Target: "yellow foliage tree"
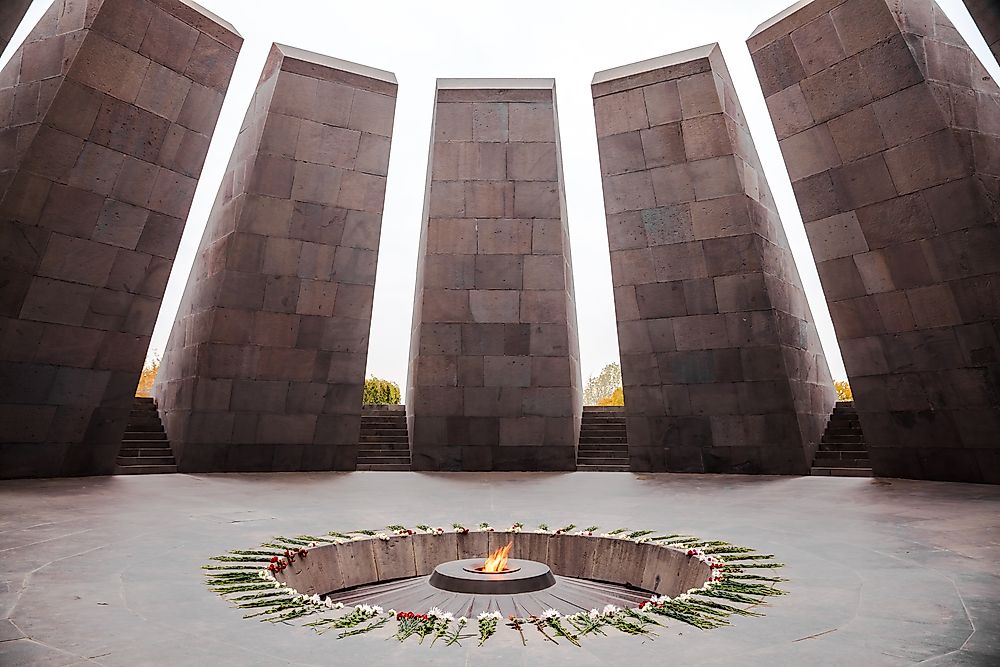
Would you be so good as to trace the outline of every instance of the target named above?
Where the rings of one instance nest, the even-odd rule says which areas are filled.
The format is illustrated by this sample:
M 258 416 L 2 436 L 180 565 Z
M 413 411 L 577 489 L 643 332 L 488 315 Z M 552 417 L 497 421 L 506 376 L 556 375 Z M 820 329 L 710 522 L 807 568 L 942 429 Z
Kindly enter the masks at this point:
M 622 387 L 618 387 L 609 395 L 598 400 L 597 404 L 600 406 L 624 406 L 624 396 Z
M 158 356 L 154 356 L 145 366 L 142 370 L 135 394 L 138 397 L 151 397 L 151 392 L 160 364 L 160 360 Z
M 850 386 L 848 380 L 834 380 L 834 385 L 837 395 L 837 401 L 853 401 L 853 394 Z

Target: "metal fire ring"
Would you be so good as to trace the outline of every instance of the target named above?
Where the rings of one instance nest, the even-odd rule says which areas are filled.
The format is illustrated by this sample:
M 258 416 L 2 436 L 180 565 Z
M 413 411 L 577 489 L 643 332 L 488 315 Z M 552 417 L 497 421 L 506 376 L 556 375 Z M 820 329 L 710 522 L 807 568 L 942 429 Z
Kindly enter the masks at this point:
M 499 573 L 488 573 L 477 570 L 483 565 L 483 559 L 463 559 L 443 563 L 436 566 L 429 580 L 430 586 L 451 592 L 487 595 L 504 595 L 540 591 L 555 585 L 556 581 L 550 569 L 546 564 L 534 561 L 509 558 L 506 571 Z

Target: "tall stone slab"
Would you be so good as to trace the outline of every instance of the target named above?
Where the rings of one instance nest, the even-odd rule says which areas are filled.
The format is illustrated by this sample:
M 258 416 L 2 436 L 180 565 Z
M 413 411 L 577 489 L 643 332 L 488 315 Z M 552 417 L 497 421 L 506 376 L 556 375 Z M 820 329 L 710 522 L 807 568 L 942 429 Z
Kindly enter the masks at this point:
M 805 474 L 835 400 L 830 374 L 790 250 L 719 46 L 714 44 L 598 73 L 592 85 L 605 201 L 625 398 L 631 469 L 650 471 Z
M 438 81 L 416 288 L 407 397 L 407 411 L 414 469 L 426 470 L 573 470 L 582 409 L 578 338 L 553 81 L 549 79 L 443 79 Z
M 2 53 L 6 48 L 31 4 L 33 0 L 4 0 L 0 5 L 0 53 Z
M 1000 62 L 1000 4 L 995 0 L 964 0 L 966 6 L 988 45 L 995 58 Z M 956 32 L 952 32 L 951 36 L 961 39 Z
M 813 250 L 854 393 L 875 473 L 895 477 L 1000 482 L 1000 230 L 998 226 L 1000 179 L 1000 91 L 938 6 L 929 0 L 818 0 L 800 5 L 760 27 L 748 41 Z
M 242 40 L 231 26 L 183 0 L 56 0 L 0 74 L 0 477 L 106 474 L 111 472 L 174 256 Z
M 282 45 L 273 46 L 248 110 L 208 222 L 164 356 L 154 390 L 181 471 L 354 470 L 356 463 L 377 258 L 397 86 L 393 74 Z

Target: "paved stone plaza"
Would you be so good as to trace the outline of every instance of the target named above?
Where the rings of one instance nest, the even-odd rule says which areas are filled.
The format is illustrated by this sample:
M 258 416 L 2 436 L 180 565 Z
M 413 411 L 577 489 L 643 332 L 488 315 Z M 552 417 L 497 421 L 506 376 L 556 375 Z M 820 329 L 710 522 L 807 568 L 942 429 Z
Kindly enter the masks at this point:
M 93 665 L 211 664 L 215 665 L 342 664 L 362 660 L 371 664 L 560 664 L 593 665 L 629 662 L 699 665 L 996 665 L 1000 659 L 1000 549 L 1000 489 L 991 486 L 895 480 L 656 474 L 532 473 L 300 473 L 292 474 L 185 475 L 5 481 L 0 484 L 0 617 L 0 664 Z M 372 634 L 338 642 L 334 632 L 319 636 L 307 628 L 249 621 L 205 587 L 200 567 L 212 554 L 257 543 L 273 536 L 423 522 L 437 524 L 517 521 L 639 526 L 696 533 L 755 547 L 785 562 L 787 596 L 772 598 L 761 618 L 735 618 L 731 627 L 702 632 L 672 621 L 651 643 L 617 634 L 575 646 L 547 644 L 531 635 L 525 648 L 514 633 L 497 635 L 481 648 L 404 645 Z

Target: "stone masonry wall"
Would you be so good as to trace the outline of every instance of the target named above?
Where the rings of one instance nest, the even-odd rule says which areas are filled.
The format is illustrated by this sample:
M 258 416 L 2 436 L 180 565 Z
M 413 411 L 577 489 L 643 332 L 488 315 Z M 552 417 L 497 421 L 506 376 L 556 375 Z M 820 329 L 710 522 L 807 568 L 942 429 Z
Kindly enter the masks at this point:
M 416 291 L 407 399 L 407 410 L 414 468 L 426 470 L 573 470 L 581 416 L 580 368 L 569 242 L 563 194 L 553 81 L 547 80 L 440 80 L 438 84 Z
M 1000 483 L 1000 228 L 1000 90 L 939 8 L 930 0 L 816 0 L 761 26 L 748 42 L 792 181 L 837 332 L 876 475 Z
M 13 35 L 32 3 L 32 0 L 5 0 L 0 5 L 0 53 L 2 53 L 9 43 Z
M 969 12 L 983 35 L 995 58 L 1000 62 L 1000 4 L 995 0 L 964 0 Z
M 170 338 L 154 391 L 181 471 L 353 470 L 356 462 L 378 248 L 396 93 L 395 77 L 389 73 L 275 44 L 250 105 L 211 214 Z
M 618 323 L 630 459 L 633 470 L 805 474 L 834 402 L 830 375 L 785 235 L 718 44 L 596 74 L 593 91 Z
M 0 477 L 107 474 L 111 473 L 169 273 L 242 39 L 230 26 L 180 0 L 56 0 L 0 74 Z

